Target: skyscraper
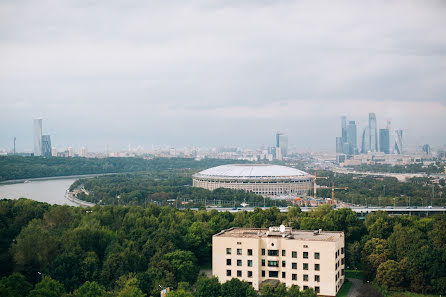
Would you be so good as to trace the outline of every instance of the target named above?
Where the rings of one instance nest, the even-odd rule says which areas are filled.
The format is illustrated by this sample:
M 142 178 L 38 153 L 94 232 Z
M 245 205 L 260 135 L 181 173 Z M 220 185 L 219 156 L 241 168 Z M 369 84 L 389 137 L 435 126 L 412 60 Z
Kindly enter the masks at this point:
M 353 155 L 357 153 L 357 130 L 355 121 L 349 121 L 349 123 L 347 126 L 347 143 L 349 144 L 350 150 L 349 148 L 350 154 L 351 155 Z
M 341 119 L 341 133 L 342 143 L 343 143 L 347 142 L 347 120 L 346 116 L 342 116 Z
M 395 130 L 395 137 L 394 150 L 395 154 L 402 154 L 403 152 L 403 131 L 401 130 Z
M 380 146 L 380 152 L 384 152 L 385 154 L 389 154 L 390 152 L 390 136 L 389 129 L 385 128 L 387 129 L 379 129 L 379 137 L 380 143 L 379 148 Z
M 369 125 L 370 145 L 370 151 L 373 152 L 377 152 L 378 150 L 378 145 L 377 126 L 375 113 L 369 113 Z
M 366 126 L 363 130 L 362 136 L 361 147 L 361 153 L 366 154 L 370 151 L 370 133 L 369 135 L 370 130 L 368 126 Z
M 51 157 L 52 155 L 52 149 L 50 135 L 42 135 L 42 155 L 45 157 Z
M 288 142 L 288 137 L 284 134 L 279 132 L 277 133 L 276 134 L 276 150 L 279 149 L 281 157 L 283 157 L 287 156 Z
M 42 119 L 34 119 L 34 155 L 37 156 L 42 156 Z
M 343 152 L 343 150 L 342 137 L 336 137 L 336 153 L 338 154 L 342 154 Z

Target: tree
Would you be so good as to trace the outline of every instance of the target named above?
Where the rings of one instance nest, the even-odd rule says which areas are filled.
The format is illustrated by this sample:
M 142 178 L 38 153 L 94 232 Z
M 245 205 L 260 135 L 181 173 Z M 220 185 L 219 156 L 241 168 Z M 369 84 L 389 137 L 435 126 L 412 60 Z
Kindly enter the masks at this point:
M 397 262 L 393 260 L 389 260 L 380 264 L 377 270 L 376 279 L 379 283 L 388 289 L 394 291 L 402 291 L 405 277 L 405 271 L 401 270 L 401 265 Z
M 118 287 L 121 287 L 121 289 L 117 291 L 117 297 L 144 297 L 146 296 L 141 290 L 138 286 L 138 280 L 133 276 L 135 275 L 131 274 L 130 275 L 121 277 L 117 282 Z
M 58 297 L 62 296 L 65 292 L 64 286 L 62 284 L 48 276 L 44 276 L 44 277 L 41 282 L 37 283 L 34 289 L 30 291 L 29 295 L 27 296 L 32 297 Z
M 75 296 L 78 297 L 101 297 L 105 296 L 106 292 L 104 287 L 95 282 L 86 281 L 76 292 L 75 290 Z
M 186 281 L 184 282 L 194 283 L 197 277 L 199 269 L 195 255 L 189 251 L 177 250 L 171 253 L 167 253 L 164 257 L 169 263 L 173 270 L 174 275 L 177 282 Z
M 196 289 L 195 296 L 198 297 L 219 297 L 221 294 L 221 285 L 217 278 L 215 277 L 208 278 L 206 277 L 199 277 L 196 283 Z
M 189 292 L 184 290 L 185 289 L 180 289 L 172 291 L 167 294 L 168 297 L 193 297 L 192 293 Z
M 3 277 L 0 281 L 0 296 L 7 297 L 27 296 L 29 292 L 32 288 L 32 286 L 25 278 L 22 274 L 18 273 L 14 273 L 7 277 Z
M 287 291 L 287 297 L 301 297 L 301 294 L 300 289 L 298 285 L 292 285 Z
M 240 280 L 236 278 L 232 278 L 231 280 L 226 282 L 222 285 L 221 292 L 223 297 L 257 297 L 257 294 L 254 289 L 251 285 L 244 281 L 240 281 Z

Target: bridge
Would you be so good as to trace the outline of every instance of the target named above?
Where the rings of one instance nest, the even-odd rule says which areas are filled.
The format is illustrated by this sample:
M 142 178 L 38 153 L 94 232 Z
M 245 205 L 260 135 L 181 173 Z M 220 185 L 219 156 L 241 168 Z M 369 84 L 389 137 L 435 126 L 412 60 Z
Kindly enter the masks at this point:
M 367 214 L 378 211 L 384 211 L 391 215 L 415 215 L 423 217 L 432 215 L 437 214 L 446 214 L 446 207 L 433 207 L 427 206 L 429 207 L 338 207 L 335 209 L 348 208 L 357 213 L 358 217 L 365 217 Z M 234 212 L 245 211 L 252 212 L 256 208 L 250 207 L 245 207 L 233 208 L 221 207 L 215 208 L 211 207 L 207 207 L 206 210 L 212 210 L 214 209 L 220 212 L 228 211 L 229 212 Z M 301 207 L 302 212 L 307 212 L 316 208 L 314 207 Z M 288 207 L 277 207 L 282 212 L 288 212 Z M 264 210 L 269 207 L 260 207 Z

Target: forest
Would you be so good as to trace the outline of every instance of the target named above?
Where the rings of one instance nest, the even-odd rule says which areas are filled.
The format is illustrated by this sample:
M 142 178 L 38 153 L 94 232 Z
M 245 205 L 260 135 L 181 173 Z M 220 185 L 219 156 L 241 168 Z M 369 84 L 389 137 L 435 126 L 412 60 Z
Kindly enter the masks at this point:
M 399 165 L 376 164 L 370 165 L 363 164 L 358 166 L 346 166 L 349 168 L 353 169 L 357 171 L 379 172 L 402 173 L 420 173 L 433 174 L 444 173 L 445 167 L 442 162 L 438 161 L 433 164 L 426 166 L 420 163 L 417 164 Z
M 198 161 L 191 158 L 159 158 L 147 159 L 134 157 L 124 158 L 82 158 L 78 157 L 72 158 L 68 158 L 50 157 L 52 158 L 38 157 L 6 156 L 0 156 L 0 181 L 46 177 L 109 173 L 132 172 L 174 169 L 203 169 L 215 166 L 231 163 L 242 163 L 243 161 L 226 160 L 218 159 L 205 159 Z
M 369 214 L 362 222 L 351 209 L 334 209 L 327 204 L 303 213 L 298 207 L 290 207 L 287 213 L 282 213 L 275 206 L 264 210 L 258 208 L 251 212 L 241 211 L 234 213 L 202 210 L 178 209 L 168 206 L 161 207 L 149 202 L 146 208 L 138 206 L 109 205 L 86 208 L 50 205 L 25 199 L 0 201 L 0 296 L 159 296 L 160 288 L 171 287 L 174 291 L 168 296 L 255 296 L 259 295 L 248 284 L 235 279 L 220 285 L 215 278 L 207 278 L 199 273 L 201 267 L 208 267 L 211 259 L 211 236 L 221 230 L 232 227 L 267 227 L 283 224 L 298 229 L 314 230 L 319 229 L 344 231 L 346 240 L 346 258 L 348 269 L 362 269 L 365 279 L 394 291 L 409 290 L 415 292 L 446 294 L 446 216 L 442 215 L 423 218 L 412 216 L 389 216 L 383 212 Z M 296 287 L 287 289 L 280 285 L 275 289 L 265 285 L 261 296 L 315 296 L 311 290 L 303 291 Z

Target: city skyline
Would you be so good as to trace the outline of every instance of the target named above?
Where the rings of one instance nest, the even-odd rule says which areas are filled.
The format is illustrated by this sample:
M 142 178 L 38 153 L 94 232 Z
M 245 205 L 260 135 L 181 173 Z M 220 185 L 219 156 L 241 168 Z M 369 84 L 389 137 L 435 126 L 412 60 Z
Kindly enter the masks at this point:
M 87 145 L 93 150 L 104 150 L 106 145 L 113 149 L 123 148 L 130 143 L 146 146 L 158 144 L 210 146 L 231 145 L 259 146 L 271 143 L 271 136 L 276 130 L 287 134 L 290 147 L 295 146 L 301 150 L 334 151 L 332 136 L 338 133 L 339 115 L 344 114 L 351 119 L 364 118 L 371 109 L 379 113 L 382 119 L 389 117 L 405 129 L 404 136 L 408 146 L 418 146 L 427 143 L 437 148 L 446 143 L 446 97 L 446 26 L 444 1 L 416 2 L 382 0 L 362 5 L 352 1 L 324 4 L 311 1 L 249 1 L 243 3 L 199 0 L 189 4 L 134 1 L 123 4 L 98 2 L 76 5 L 64 0 L 36 5 L 32 2 L 6 2 L 1 4 L 3 25 L 0 29 L 0 83 L 0 150 L 13 148 L 13 136 L 17 137 L 17 150 L 32 150 L 30 119 L 40 117 L 48 121 L 46 126 L 54 144 L 62 147 Z M 364 122 L 355 122 L 360 128 Z

